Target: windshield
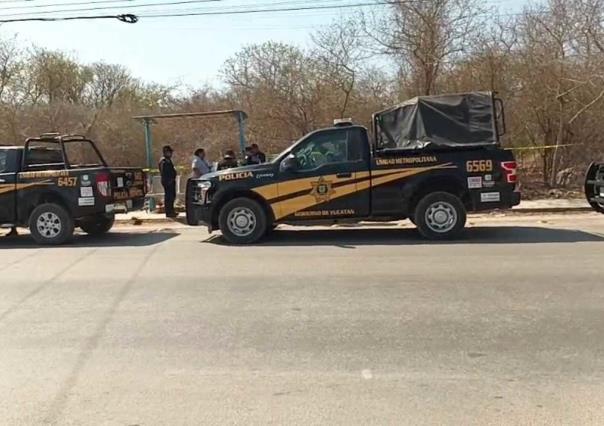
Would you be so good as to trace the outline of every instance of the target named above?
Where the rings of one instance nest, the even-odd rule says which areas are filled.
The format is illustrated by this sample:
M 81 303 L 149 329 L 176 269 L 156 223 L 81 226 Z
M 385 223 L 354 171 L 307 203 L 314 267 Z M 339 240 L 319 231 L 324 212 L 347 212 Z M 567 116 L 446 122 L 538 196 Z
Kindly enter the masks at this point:
M 337 163 L 349 160 L 347 151 L 348 143 L 348 132 L 327 132 L 329 133 L 318 134 L 311 137 L 304 143 L 297 146 L 292 153 L 296 159 L 301 169 L 311 169 L 316 168 L 328 163 Z

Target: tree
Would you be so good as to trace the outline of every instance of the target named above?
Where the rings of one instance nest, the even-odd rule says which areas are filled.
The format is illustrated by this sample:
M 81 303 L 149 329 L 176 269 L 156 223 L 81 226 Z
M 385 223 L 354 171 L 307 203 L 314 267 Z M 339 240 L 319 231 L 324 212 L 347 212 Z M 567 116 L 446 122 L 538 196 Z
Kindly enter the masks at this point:
M 604 98 L 604 76 L 601 72 L 604 61 L 599 53 L 599 44 L 603 41 L 599 23 L 604 15 L 604 5 L 601 1 L 585 0 L 550 0 L 547 5 L 527 9 L 517 22 L 518 44 L 516 50 L 518 79 L 523 89 L 523 119 L 526 133 L 531 141 L 554 148 L 544 150 L 542 156 L 544 182 L 555 187 L 559 170 L 573 161 L 571 157 L 572 151 L 563 149 L 567 145 L 572 145 L 573 141 L 589 142 L 585 128 L 583 124 Z
M 35 49 L 29 60 L 31 84 L 32 82 L 30 95 L 33 102 L 44 102 L 50 104 L 58 102 L 66 102 L 77 103 L 83 100 L 86 87 L 91 81 L 93 77 L 92 72 L 88 69 L 78 64 L 75 60 L 64 53 L 42 49 Z
M 311 54 L 316 63 L 319 76 L 326 84 L 336 88 L 341 94 L 337 100 L 339 107 L 339 117 L 344 118 L 347 113 L 352 96 L 355 91 L 363 66 L 363 62 L 371 56 L 363 48 L 362 44 L 364 32 L 355 19 L 338 20 L 325 29 L 320 30 L 311 36 L 315 47 Z
M 122 92 L 133 88 L 137 82 L 132 77 L 126 68 L 120 65 L 108 64 L 101 62 L 97 62 L 87 67 L 88 72 L 93 76 L 88 85 L 89 99 L 89 103 L 96 109 L 110 108 Z
M 366 25 L 367 33 L 376 43 L 378 49 L 396 60 L 399 70 L 399 75 L 404 89 L 414 95 L 429 95 L 435 92 L 441 75 L 446 67 L 451 67 L 462 55 L 470 53 L 472 40 L 484 26 L 484 16 L 485 10 L 480 0 L 427 0 L 423 1 L 414 1 L 396 2 L 390 6 L 390 12 L 383 16 L 370 16 Z
M 302 49 L 281 43 L 269 42 L 258 45 L 250 45 L 225 62 L 222 73 L 230 89 L 233 102 L 242 106 L 250 115 L 250 122 L 272 123 L 261 127 L 251 124 L 250 129 L 252 136 L 257 135 L 269 140 L 290 140 L 308 132 L 316 127 L 321 106 L 322 93 L 320 83 L 317 79 L 313 62 Z

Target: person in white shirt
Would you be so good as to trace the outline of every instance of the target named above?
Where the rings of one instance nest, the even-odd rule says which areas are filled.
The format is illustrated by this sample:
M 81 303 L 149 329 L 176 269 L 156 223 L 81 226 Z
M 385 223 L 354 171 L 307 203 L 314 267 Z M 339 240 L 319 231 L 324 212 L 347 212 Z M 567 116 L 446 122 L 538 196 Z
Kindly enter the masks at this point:
M 195 151 L 193 160 L 192 165 L 192 178 L 198 178 L 206 174 L 211 172 L 211 168 L 210 164 L 206 161 L 205 156 L 205 150 L 200 148 Z

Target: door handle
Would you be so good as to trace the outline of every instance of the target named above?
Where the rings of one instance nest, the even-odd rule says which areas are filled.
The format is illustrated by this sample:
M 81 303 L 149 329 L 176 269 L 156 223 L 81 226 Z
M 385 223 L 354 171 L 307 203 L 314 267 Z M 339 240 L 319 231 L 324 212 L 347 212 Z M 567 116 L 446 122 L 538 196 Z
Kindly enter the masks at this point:
M 340 173 L 336 174 L 336 177 L 339 178 L 348 178 L 352 177 L 352 173 L 350 172 L 343 172 L 345 173 Z

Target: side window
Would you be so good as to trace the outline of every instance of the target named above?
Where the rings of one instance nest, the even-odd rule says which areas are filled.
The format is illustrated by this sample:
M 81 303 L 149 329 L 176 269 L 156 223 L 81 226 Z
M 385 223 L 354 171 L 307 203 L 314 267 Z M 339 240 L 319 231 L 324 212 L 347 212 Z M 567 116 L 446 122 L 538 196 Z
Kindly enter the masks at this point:
M 345 130 L 332 130 L 316 134 L 312 136 L 301 145 L 294 150 L 293 155 L 297 161 L 299 170 L 312 170 L 329 163 L 338 163 L 356 161 L 362 158 L 362 152 L 361 148 L 362 140 L 359 129 L 349 129 Z
M 348 161 L 358 161 L 363 159 L 363 154 L 366 149 L 366 137 L 363 130 L 359 128 L 349 129 L 348 136 Z
M 0 173 L 5 173 L 9 172 L 8 159 L 8 151 L 0 151 Z

